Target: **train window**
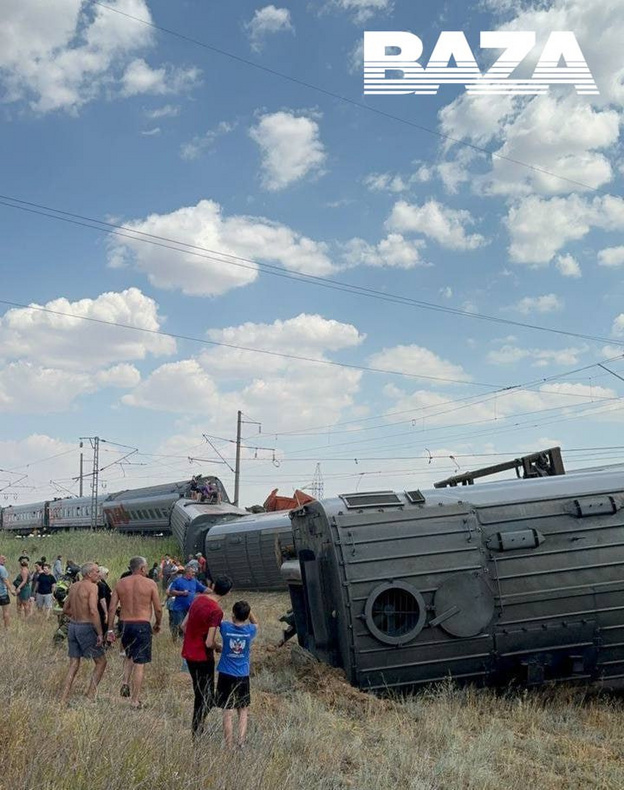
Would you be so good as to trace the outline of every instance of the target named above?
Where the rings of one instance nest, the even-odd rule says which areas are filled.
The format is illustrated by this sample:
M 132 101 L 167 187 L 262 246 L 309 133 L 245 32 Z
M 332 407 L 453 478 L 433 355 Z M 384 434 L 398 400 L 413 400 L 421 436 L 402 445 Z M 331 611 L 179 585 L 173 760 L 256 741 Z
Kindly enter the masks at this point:
M 421 631 L 424 626 L 426 617 L 426 605 L 422 596 L 412 585 L 402 582 L 389 582 L 376 587 L 368 597 L 365 607 L 365 622 L 372 635 L 379 640 L 387 644 L 398 645 L 407 643 L 416 637 Z

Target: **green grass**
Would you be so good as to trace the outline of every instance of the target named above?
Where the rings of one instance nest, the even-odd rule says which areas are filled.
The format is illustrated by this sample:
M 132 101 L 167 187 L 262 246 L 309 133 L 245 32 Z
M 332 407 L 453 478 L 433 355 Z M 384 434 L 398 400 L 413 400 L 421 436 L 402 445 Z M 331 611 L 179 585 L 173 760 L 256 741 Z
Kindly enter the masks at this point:
M 17 572 L 18 567 L 17 558 L 22 554 L 29 555 L 32 564 L 44 555 L 51 564 L 59 553 L 63 556 L 63 568 L 69 559 L 80 565 L 88 561 L 95 561 L 110 569 L 110 579 L 116 579 L 127 568 L 128 560 L 133 556 L 146 556 L 150 567 L 166 553 L 177 556 L 181 553 L 175 540 L 171 537 L 165 538 L 145 537 L 101 531 L 78 530 L 34 537 L 17 537 L 7 534 L 0 534 L 0 554 L 6 555 L 10 570 Z
M 260 635 L 254 648 L 249 742 L 246 752 L 231 754 L 222 748 L 219 711 L 210 712 L 206 737 L 194 748 L 189 735 L 192 698 L 189 675 L 181 672 L 179 645 L 173 645 L 166 631 L 155 638 L 153 663 L 147 668 L 144 696 L 149 708 L 135 713 L 119 695 L 122 662 L 116 649 L 109 651 L 109 663 L 95 705 L 82 700 L 91 667 L 83 666 L 76 681 L 71 708 L 61 708 L 57 700 L 67 663 L 64 649 L 52 648 L 53 622 L 14 620 L 8 632 L 0 632 L 0 790 L 239 790 L 286 788 L 290 790 L 393 790 L 397 788 L 412 790 L 621 790 L 624 786 L 624 708 L 621 698 L 590 694 L 584 689 L 563 688 L 502 693 L 445 683 L 404 699 L 380 699 L 349 687 L 339 671 L 311 662 L 291 661 L 291 649 L 274 647 L 282 632 L 278 618 L 288 606 L 287 594 L 232 593 L 225 602 L 226 612 L 238 597 L 248 598 L 261 621 Z M 76 533 L 37 541 L 31 555 L 63 553 L 78 562 L 93 558 L 111 567 L 113 577 L 123 570 L 130 554 L 158 557 L 172 545 L 159 540 Z M 14 558 L 32 542 L 2 538 L 0 551 Z

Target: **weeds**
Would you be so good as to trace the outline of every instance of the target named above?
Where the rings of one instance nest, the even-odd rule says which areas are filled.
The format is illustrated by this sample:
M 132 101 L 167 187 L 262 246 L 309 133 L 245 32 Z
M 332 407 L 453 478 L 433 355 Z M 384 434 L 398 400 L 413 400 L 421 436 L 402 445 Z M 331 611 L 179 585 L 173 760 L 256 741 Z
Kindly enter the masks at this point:
M 189 675 L 181 671 L 180 650 L 165 633 L 155 637 L 154 661 L 147 669 L 144 693 L 148 708 L 134 712 L 119 695 L 122 661 L 116 648 L 108 652 L 109 663 L 94 705 L 82 698 L 92 666 L 81 667 L 70 707 L 60 708 L 58 695 L 67 664 L 65 650 L 52 647 L 53 621 L 13 619 L 9 632 L 0 632 L 0 790 L 217 790 L 281 788 L 292 790 L 377 790 L 381 787 L 414 790 L 569 790 L 592 788 L 619 790 L 624 786 L 624 719 L 621 699 L 589 693 L 585 689 L 561 688 L 532 693 L 516 688 L 505 693 L 444 683 L 413 696 L 379 698 L 359 692 L 348 685 L 339 671 L 317 664 L 295 666 L 290 660 L 290 647 L 274 648 L 282 630 L 277 619 L 289 605 L 286 594 L 245 594 L 261 621 L 260 635 L 254 650 L 249 740 L 246 752 L 229 754 L 222 746 L 219 711 L 210 711 L 205 736 L 194 746 L 190 737 L 192 695 Z M 157 559 L 166 551 L 176 553 L 171 542 L 98 533 L 75 533 L 33 542 L 0 537 L 0 547 L 13 571 L 18 554 L 26 547 L 31 557 L 63 555 L 79 562 L 94 558 L 110 567 L 113 584 L 133 553 Z M 226 612 L 238 595 L 234 592 L 225 601 Z

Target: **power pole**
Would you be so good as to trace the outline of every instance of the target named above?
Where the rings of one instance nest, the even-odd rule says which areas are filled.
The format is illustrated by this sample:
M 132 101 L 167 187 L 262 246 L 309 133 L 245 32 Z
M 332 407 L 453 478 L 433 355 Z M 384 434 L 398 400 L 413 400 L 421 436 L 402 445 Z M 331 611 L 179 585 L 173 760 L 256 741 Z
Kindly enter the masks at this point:
M 83 441 L 89 441 L 93 451 L 93 469 L 91 477 L 90 517 L 90 529 L 95 530 L 97 526 L 98 494 L 99 494 L 99 451 L 100 439 L 97 435 L 96 437 L 81 437 L 81 447 Z M 82 484 L 80 489 L 82 493 Z
M 250 424 L 258 426 L 258 433 L 261 433 L 261 423 L 257 421 L 249 419 L 243 420 L 243 413 L 239 410 L 237 413 L 237 430 L 236 447 L 234 500 L 233 504 L 238 506 L 239 502 L 240 480 L 241 442 L 241 433 L 243 424 Z M 255 448 L 256 453 L 258 449 L 266 449 L 270 450 L 273 448 Z M 273 449 L 273 455 L 275 455 L 275 450 Z
M 79 481 L 79 496 L 83 498 L 83 450 L 82 452 L 83 446 L 83 441 L 80 441 L 80 458 Z
M 235 470 L 234 493 L 234 505 L 238 507 L 239 501 L 240 471 L 241 434 L 242 420 L 242 413 L 239 409 L 237 413 L 237 427 L 236 450 Z

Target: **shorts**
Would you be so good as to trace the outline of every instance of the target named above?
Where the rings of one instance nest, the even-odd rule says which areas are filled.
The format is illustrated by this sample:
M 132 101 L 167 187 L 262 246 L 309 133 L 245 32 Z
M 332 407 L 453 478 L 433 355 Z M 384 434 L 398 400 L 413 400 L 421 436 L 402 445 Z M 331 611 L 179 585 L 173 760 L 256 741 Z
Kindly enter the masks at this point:
M 135 664 L 143 664 L 150 663 L 152 659 L 151 653 L 152 641 L 152 628 L 150 623 L 145 621 L 140 621 L 136 622 L 124 622 L 121 635 L 121 641 L 127 657 Z
M 31 585 L 27 584 L 19 591 L 18 596 L 18 600 L 22 602 L 28 602 L 31 596 Z
M 4 595 L 0 595 L 0 606 L 5 606 L 10 605 L 10 597 L 8 593 Z
M 70 622 L 68 632 L 68 654 L 70 658 L 78 659 L 83 658 L 89 658 L 96 659 L 104 656 L 105 650 L 103 645 L 97 645 L 97 632 L 94 626 L 90 623 L 78 623 Z
M 52 609 L 53 605 L 53 597 L 52 593 L 47 594 L 43 594 L 37 593 L 35 597 L 36 599 L 36 604 L 37 608 Z
M 251 701 L 249 676 L 238 677 L 229 675 L 222 673 L 218 673 L 217 687 L 215 700 L 217 707 L 225 709 L 239 709 L 249 707 Z

